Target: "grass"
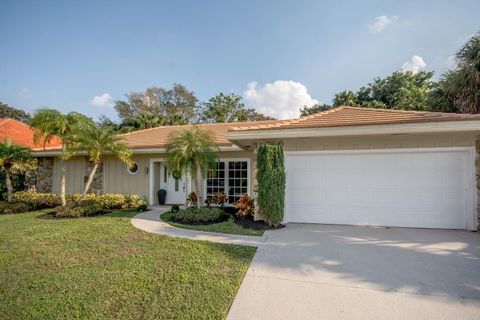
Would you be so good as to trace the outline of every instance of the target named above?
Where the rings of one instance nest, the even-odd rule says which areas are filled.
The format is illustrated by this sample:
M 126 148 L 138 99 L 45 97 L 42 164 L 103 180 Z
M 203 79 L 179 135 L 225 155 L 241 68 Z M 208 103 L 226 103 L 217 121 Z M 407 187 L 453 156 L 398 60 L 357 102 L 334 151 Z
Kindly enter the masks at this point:
M 161 219 L 166 222 L 173 226 L 181 228 L 196 230 L 222 233 L 242 235 L 258 236 L 262 236 L 265 230 L 259 230 L 240 225 L 236 223 L 232 217 L 225 221 L 217 223 L 201 225 L 191 225 L 183 224 L 173 221 L 174 213 L 167 212 L 161 215 Z
M 129 220 L 136 212 L 119 211 L 104 216 L 75 219 L 36 219 L 42 212 L 35 212 L 0 216 L 0 318 L 6 319 L 221 319 L 225 317 L 254 254 L 254 248 L 181 239 L 146 233 L 133 227 Z

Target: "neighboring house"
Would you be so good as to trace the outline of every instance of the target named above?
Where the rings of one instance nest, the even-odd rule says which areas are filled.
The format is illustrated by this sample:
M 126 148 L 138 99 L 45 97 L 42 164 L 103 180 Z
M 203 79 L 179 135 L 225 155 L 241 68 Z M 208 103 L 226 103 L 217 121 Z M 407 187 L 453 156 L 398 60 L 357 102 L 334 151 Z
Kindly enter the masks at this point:
M 13 119 L 7 118 L 0 118 L 0 141 L 11 140 L 13 144 L 25 146 L 31 148 L 44 148 L 43 144 L 34 142 L 34 132 L 32 128 L 26 124 L 22 122 Z M 49 142 L 45 144 L 45 148 L 56 148 L 61 147 L 61 142 L 59 138 L 54 138 Z
M 285 222 L 373 225 L 430 228 L 477 229 L 477 190 L 479 181 L 480 161 L 476 160 L 480 147 L 476 139 L 480 132 L 480 115 L 469 115 L 345 107 L 339 107 L 334 109 L 306 117 L 292 120 L 199 125 L 214 135 L 220 148 L 218 168 L 211 171 L 203 184 L 203 200 L 218 191 L 229 194 L 229 202 L 234 203 L 244 192 L 256 197 L 256 146 L 265 141 L 280 141 L 284 144 L 286 172 L 286 193 Z M 119 161 L 107 157 L 97 181 L 97 192 L 114 193 L 134 193 L 147 196 L 150 204 L 158 203 L 156 193 L 159 188 L 167 189 L 167 203 L 184 203 L 192 185 L 187 176 L 174 180 L 165 168 L 163 160 L 167 138 L 171 132 L 189 126 L 172 126 L 148 129 L 124 134 L 125 140 L 132 148 L 136 165 L 133 171 Z M 81 192 L 87 168 L 86 160 L 81 157 L 68 162 L 67 191 Z M 57 161 L 52 158 L 59 154 L 59 150 L 37 151 L 39 156 L 52 162 L 53 171 L 49 191 L 57 192 L 59 188 Z

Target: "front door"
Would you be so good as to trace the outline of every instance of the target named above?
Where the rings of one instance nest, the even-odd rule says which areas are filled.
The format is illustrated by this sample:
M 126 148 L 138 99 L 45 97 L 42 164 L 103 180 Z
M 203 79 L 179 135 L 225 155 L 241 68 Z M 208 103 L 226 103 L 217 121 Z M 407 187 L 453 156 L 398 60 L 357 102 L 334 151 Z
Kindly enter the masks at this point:
M 163 162 L 161 170 L 162 174 L 166 173 L 166 180 L 163 176 L 162 182 L 166 181 L 162 187 L 167 190 L 166 199 L 166 204 L 186 204 L 186 178 L 184 174 L 178 179 L 176 179 L 168 172 L 164 168 Z

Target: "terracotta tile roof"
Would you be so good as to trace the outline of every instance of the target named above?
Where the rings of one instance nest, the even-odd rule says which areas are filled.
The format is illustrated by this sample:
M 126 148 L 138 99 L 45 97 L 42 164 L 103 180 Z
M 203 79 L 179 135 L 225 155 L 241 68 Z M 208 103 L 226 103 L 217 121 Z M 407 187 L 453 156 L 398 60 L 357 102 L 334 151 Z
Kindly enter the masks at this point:
M 179 125 L 177 126 L 164 126 L 131 132 L 120 135 L 131 148 L 162 148 L 166 146 L 169 134 L 175 131 L 192 127 L 192 125 Z M 266 121 L 248 122 L 226 123 L 204 124 L 199 124 L 197 126 L 210 132 L 214 137 L 215 142 L 220 146 L 231 146 L 233 143 L 226 138 L 226 133 L 233 127 L 241 127 L 246 126 L 250 127 L 254 124 L 264 125 L 268 125 L 269 123 L 278 122 L 277 120 L 270 120 Z
M 390 124 L 413 123 L 436 122 L 450 121 L 480 120 L 480 114 L 460 114 L 448 113 L 398 110 L 365 108 L 343 106 L 297 119 L 273 122 L 264 124 L 253 124 L 249 126 L 238 126 L 232 127 L 231 131 L 267 130 L 274 129 L 316 128 L 327 127 L 358 126 L 367 125 L 379 125 Z
M 34 132 L 32 128 L 26 124 L 16 120 L 8 118 L 0 118 L 0 141 L 4 141 L 10 138 L 14 144 L 26 146 L 34 149 L 37 148 L 43 148 L 43 144 L 34 144 Z M 45 148 L 57 148 L 61 147 L 61 142 L 59 138 L 55 138 L 45 145 Z

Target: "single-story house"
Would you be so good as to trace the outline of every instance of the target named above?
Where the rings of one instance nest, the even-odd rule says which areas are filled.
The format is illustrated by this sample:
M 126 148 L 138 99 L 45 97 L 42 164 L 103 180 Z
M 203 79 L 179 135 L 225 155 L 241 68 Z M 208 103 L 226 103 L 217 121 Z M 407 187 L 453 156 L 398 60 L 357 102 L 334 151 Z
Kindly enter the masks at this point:
M 478 225 L 478 192 L 480 185 L 480 145 L 478 138 L 480 131 L 480 115 L 474 115 L 345 107 L 340 107 L 298 119 L 198 125 L 213 134 L 220 149 L 218 167 L 210 171 L 202 186 L 203 200 L 217 192 L 226 192 L 230 204 L 246 193 L 256 197 L 256 149 L 262 142 L 279 141 L 284 144 L 286 176 L 285 222 L 391 226 L 404 227 L 462 229 L 476 230 Z M 125 141 L 132 147 L 135 165 L 132 169 L 117 160 L 107 157 L 94 182 L 94 191 L 108 193 L 134 193 L 146 196 L 152 205 L 158 203 L 156 193 L 161 188 L 167 189 L 167 203 L 183 203 L 192 188 L 189 177 L 173 178 L 164 165 L 165 146 L 169 133 L 189 126 L 170 126 L 148 129 L 124 134 Z M 59 192 L 58 147 L 37 151 L 41 166 L 48 168 L 37 179 L 47 181 L 39 191 Z M 89 168 L 84 156 L 68 161 L 67 192 L 81 192 Z

